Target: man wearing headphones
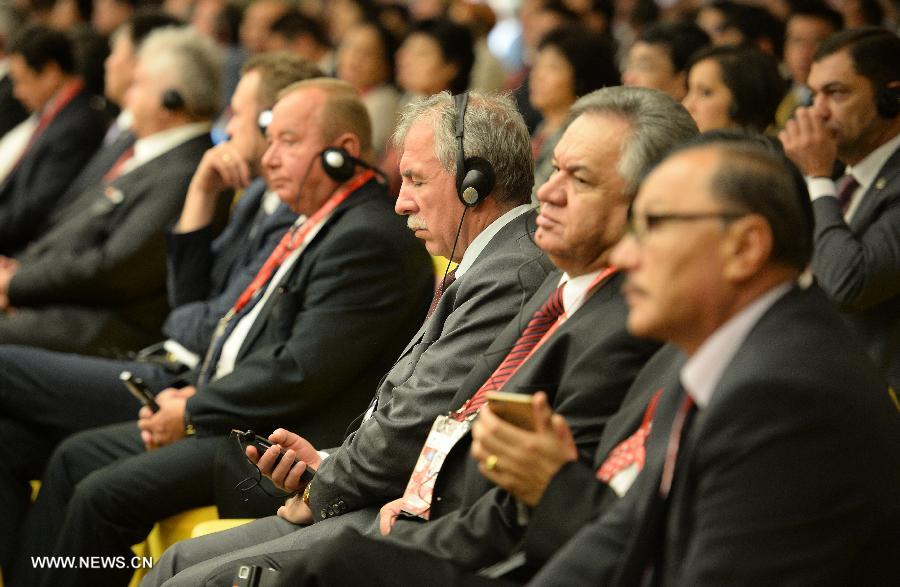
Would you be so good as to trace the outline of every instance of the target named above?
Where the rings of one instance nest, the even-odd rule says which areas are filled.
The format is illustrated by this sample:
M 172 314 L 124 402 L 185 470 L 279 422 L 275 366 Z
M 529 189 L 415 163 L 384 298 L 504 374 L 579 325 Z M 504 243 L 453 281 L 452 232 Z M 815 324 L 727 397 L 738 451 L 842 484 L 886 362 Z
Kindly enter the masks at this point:
M 403 156 L 400 168 L 405 181 L 394 210 L 408 217 L 407 224 L 433 254 L 452 258 L 459 266 L 442 278 L 429 316 L 382 382 L 362 419 L 339 448 L 328 450 L 324 461 L 307 440 L 281 429 L 269 438 L 289 450 L 283 462 L 289 465 L 297 454 L 318 472 L 306 498 L 316 506 L 314 512 L 299 497 L 279 514 L 240 528 L 180 544 L 170 549 L 145 579 L 145 584 L 160 584 L 178 572 L 171 584 L 194 585 L 211 569 L 228 559 L 314 542 L 347 525 L 370 526 L 377 506 L 403 490 L 421 445 L 436 415 L 446 413 L 461 383 L 491 343 L 546 277 L 552 266 L 533 242 L 535 215 L 529 205 L 533 173 L 527 129 L 512 103 L 504 98 L 479 95 L 453 97 L 446 93 L 413 102 L 404 112 L 395 141 Z M 295 467 L 288 485 L 297 490 L 302 467 Z M 323 512 L 342 515 L 322 524 Z M 275 455 L 269 454 L 262 463 L 271 463 Z M 298 516 L 297 507 L 307 516 Z
M 168 309 L 165 298 L 165 231 L 179 215 L 187 186 L 204 152 L 210 147 L 209 120 L 217 111 L 220 70 L 216 46 L 194 37 L 185 29 L 168 28 L 157 31 L 143 43 L 133 82 L 126 95 L 126 106 L 134 115 L 133 131 L 139 140 L 105 174 L 76 197 L 53 227 L 14 258 L 0 258 L 0 343 L 28 345 L 53 350 L 91 354 L 138 349 L 157 340 L 159 328 Z M 171 111 L 161 103 L 166 90 L 180 91 L 186 107 Z
M 588 95 L 576 105 L 568 141 L 561 142 L 556 151 L 557 173 L 539 192 L 542 204 L 535 240 L 557 267 L 483 354 L 452 397 L 445 412 L 432 419 L 429 434 L 418 443 L 418 462 L 406 468 L 403 488 L 388 497 L 379 514 L 370 508 L 368 524 L 340 523 L 345 516 L 340 496 L 320 486 L 319 474 L 308 484 L 304 497 L 288 503 L 279 515 L 302 521 L 305 510 L 319 525 L 332 527 L 331 533 L 319 532 L 316 541 L 296 541 L 288 552 L 284 541 L 262 545 L 250 559 L 264 567 L 310 563 L 315 557 L 304 551 L 318 544 L 327 549 L 335 537 L 360 534 L 370 541 L 380 533 L 390 534 L 387 540 L 415 548 L 467 568 L 476 568 L 506 556 L 519 540 L 527 515 L 526 507 L 482 477 L 468 455 L 471 423 L 495 390 L 524 401 L 526 414 L 549 418 L 550 405 L 559 413 L 553 420 L 568 419 L 571 429 L 570 458 L 592 454 L 608 417 L 616 410 L 636 373 L 659 345 L 631 337 L 625 330 L 626 307 L 620 291 L 622 277 L 609 263 L 609 253 L 624 228 L 625 213 L 641 172 L 667 147 L 696 133 L 696 127 L 685 110 L 658 91 L 618 88 L 602 96 Z M 432 129 L 426 119 L 399 129 L 407 144 L 430 147 Z M 428 168 L 404 153 L 400 172 L 414 180 L 428 181 Z M 259 466 L 277 482 L 295 489 L 296 471 L 285 477 L 284 465 L 272 470 L 269 453 Z M 236 570 L 233 558 L 230 567 L 221 562 L 207 577 L 209 584 L 224 585 Z M 384 568 L 359 567 L 355 569 L 382 581 L 392 575 L 392 560 L 384 559 Z M 486 467 L 501 471 L 505 465 L 494 456 Z M 424 565 L 420 580 L 429 575 L 430 564 Z M 620 152 L 630 165 L 618 165 Z M 365 580 L 359 574 L 345 585 Z
M 811 268 L 819 284 L 844 313 L 845 318 L 862 339 L 871 357 L 894 389 L 900 388 L 900 217 L 900 61 L 900 39 L 893 33 L 876 27 L 842 31 L 824 42 L 817 53 L 808 80 L 815 99 L 811 108 L 800 108 L 779 136 L 788 155 L 807 177 L 815 218 L 815 250 Z M 836 158 L 846 165 L 844 176 L 835 182 L 830 178 Z
M 24 553 L 131 558 L 130 545 L 143 539 L 156 521 L 187 509 L 217 503 L 218 492 L 234 494 L 217 476 L 216 453 L 237 447 L 226 435 L 232 427 L 267 432 L 282 423 L 304 431 L 317 443 L 337 443 L 348 421 L 364 407 L 372 389 L 421 320 L 433 292 L 434 281 L 431 260 L 394 214 L 384 189 L 363 160 L 370 152 L 370 126 L 367 113 L 353 88 L 336 80 L 317 78 L 287 86 L 275 107 L 262 162 L 270 188 L 300 216 L 218 325 L 198 370 L 192 375 L 193 385 L 162 390 L 155 398 L 159 410 L 141 409 L 137 426 L 132 422 L 95 429 L 69 437 L 51 456 L 40 494 L 27 521 Z M 133 569 L 115 568 L 43 569 L 40 578 L 47 585 L 122 585 Z M 60 527 L 59 533 L 48 535 L 47 528 Z M 339 165 L 338 158 L 356 165 Z

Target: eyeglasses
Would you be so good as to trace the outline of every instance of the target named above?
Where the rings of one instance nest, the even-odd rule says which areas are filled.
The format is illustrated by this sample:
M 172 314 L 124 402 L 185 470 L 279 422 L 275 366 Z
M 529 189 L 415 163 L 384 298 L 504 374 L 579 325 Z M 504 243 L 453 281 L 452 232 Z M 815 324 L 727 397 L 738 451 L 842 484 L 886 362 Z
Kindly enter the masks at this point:
M 730 212 L 726 211 L 714 212 L 647 214 L 639 218 L 635 217 L 632 206 L 629 206 L 626 222 L 626 233 L 632 235 L 638 243 L 649 233 L 657 229 L 661 225 L 667 222 L 688 222 L 712 219 L 720 220 L 726 223 L 746 216 L 747 212 Z

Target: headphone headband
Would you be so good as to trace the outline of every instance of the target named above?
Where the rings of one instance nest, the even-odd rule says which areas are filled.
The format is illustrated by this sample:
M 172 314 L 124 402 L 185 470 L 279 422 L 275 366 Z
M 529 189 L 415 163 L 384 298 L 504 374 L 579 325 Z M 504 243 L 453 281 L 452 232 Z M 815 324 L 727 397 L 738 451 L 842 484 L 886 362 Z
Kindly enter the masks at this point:
M 495 174 L 492 166 L 487 160 L 481 157 L 475 157 L 465 158 L 464 147 L 464 128 L 468 97 L 468 93 L 464 92 L 454 96 L 454 101 L 457 111 L 456 134 L 457 145 L 456 168 L 456 180 L 457 194 L 461 202 L 468 207 L 472 207 L 484 200 L 493 189 L 495 182 Z

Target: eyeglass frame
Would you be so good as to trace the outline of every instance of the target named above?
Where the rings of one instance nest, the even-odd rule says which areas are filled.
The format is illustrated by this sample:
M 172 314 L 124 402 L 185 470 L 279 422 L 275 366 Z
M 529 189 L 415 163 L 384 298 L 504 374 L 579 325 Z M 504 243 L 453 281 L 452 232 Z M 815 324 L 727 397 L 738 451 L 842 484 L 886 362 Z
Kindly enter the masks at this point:
M 689 222 L 710 219 L 717 219 L 727 223 L 747 216 L 751 212 L 725 211 L 693 212 L 677 213 L 643 214 L 644 228 L 639 231 L 636 226 L 633 203 L 627 208 L 625 227 L 625 234 L 633 237 L 637 243 L 641 243 L 645 236 L 666 222 Z

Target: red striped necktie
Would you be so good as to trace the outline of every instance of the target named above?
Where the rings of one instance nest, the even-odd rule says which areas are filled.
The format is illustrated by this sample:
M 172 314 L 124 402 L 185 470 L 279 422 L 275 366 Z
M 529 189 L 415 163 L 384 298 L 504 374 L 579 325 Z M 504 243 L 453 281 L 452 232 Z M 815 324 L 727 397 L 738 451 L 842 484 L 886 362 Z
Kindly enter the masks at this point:
M 540 308 L 536 311 L 510 351 L 493 373 L 479 389 L 464 405 L 460 410 L 454 413 L 454 418 L 462 421 L 478 411 L 485 402 L 487 392 L 502 389 L 506 383 L 524 362 L 564 311 L 562 293 L 565 283 L 553 291 L 549 297 Z

